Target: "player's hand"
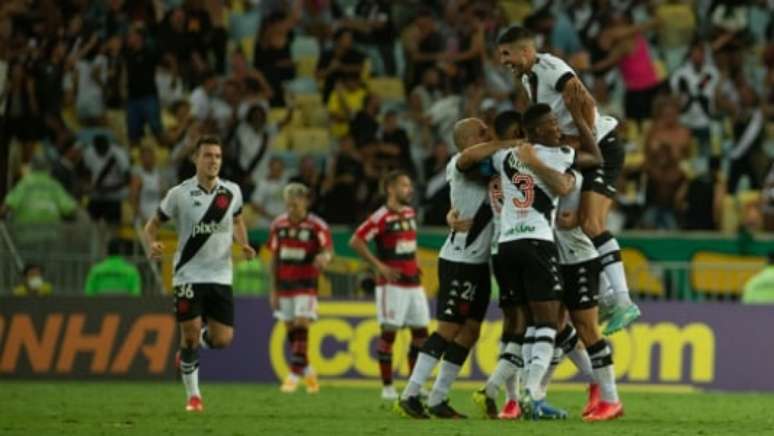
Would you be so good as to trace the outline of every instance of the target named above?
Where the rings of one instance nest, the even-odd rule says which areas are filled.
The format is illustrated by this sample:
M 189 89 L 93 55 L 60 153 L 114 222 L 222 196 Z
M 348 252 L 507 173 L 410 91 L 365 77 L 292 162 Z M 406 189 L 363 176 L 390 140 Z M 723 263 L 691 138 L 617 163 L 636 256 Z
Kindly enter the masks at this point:
M 271 293 L 270 291 L 270 306 L 273 311 L 275 311 L 279 310 L 278 298 L 276 292 L 272 291 Z
M 528 143 L 524 143 L 518 147 L 517 151 L 517 155 L 520 161 L 521 161 L 527 165 L 532 165 L 537 159 L 534 149 L 532 145 Z
M 163 243 L 158 241 L 155 241 L 150 244 L 150 258 L 156 260 L 160 260 L 162 257 L 164 249 L 164 245 Z
M 458 210 L 451 208 L 446 217 L 447 223 L 452 230 L 457 232 L 461 232 L 463 233 L 469 231 L 472 226 L 473 221 L 460 219 L 460 214 Z
M 326 252 L 319 254 L 315 256 L 314 263 L 315 267 L 320 270 L 324 269 L 328 264 L 331 260 L 331 258 L 330 253 Z
M 247 260 L 251 260 L 256 257 L 256 253 L 254 249 L 248 244 L 245 244 L 241 246 L 241 247 L 243 255 Z
M 401 274 L 399 270 L 393 268 L 381 263 L 378 269 L 379 274 L 385 278 L 388 282 L 392 282 L 396 281 L 400 278 Z

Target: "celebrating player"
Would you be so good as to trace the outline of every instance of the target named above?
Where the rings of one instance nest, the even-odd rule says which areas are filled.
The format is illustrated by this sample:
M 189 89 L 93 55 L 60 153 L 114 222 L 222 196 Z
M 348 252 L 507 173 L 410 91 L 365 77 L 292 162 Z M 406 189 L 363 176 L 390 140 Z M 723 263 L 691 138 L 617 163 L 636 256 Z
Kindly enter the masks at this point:
M 291 370 L 281 387 L 281 391 L 288 394 L 296 391 L 300 377 L 305 379 L 307 393 L 318 393 L 319 386 L 315 373 L 308 362 L 307 349 L 308 330 L 311 322 L 317 318 L 317 282 L 320 272 L 332 258 L 332 241 L 329 227 L 320 217 L 308 212 L 309 192 L 305 185 L 298 183 L 290 183 L 283 189 L 283 195 L 287 208 L 287 212 L 277 217 L 271 225 L 269 247 L 272 254 L 271 271 L 272 282 L 271 305 L 277 319 L 285 323 L 292 355 L 291 360 Z
M 464 232 L 451 231 L 441 249 L 438 262 L 439 292 L 437 302 L 438 328 L 430 336 L 420 351 L 418 360 L 398 405 L 405 414 L 417 418 L 428 418 L 420 399 L 420 389 L 441 359 L 440 371 L 428 398 L 428 413 L 439 418 L 465 418 L 449 405 L 447 395 L 478 336 L 490 300 L 491 288 L 489 261 L 492 230 L 492 211 L 487 200 L 487 181 L 478 173 L 476 164 L 482 159 L 472 153 L 461 153 L 472 146 L 492 140 L 489 130 L 484 122 L 476 118 L 466 118 L 455 123 L 453 135 L 459 152 L 448 162 L 446 169 L 446 178 L 450 185 L 451 206 L 459 212 L 460 219 L 468 219 L 472 221 L 470 228 Z M 504 143 L 492 143 L 477 149 L 488 155 L 503 147 Z
M 186 411 L 203 412 L 202 397 L 198 386 L 199 348 L 225 348 L 233 339 L 234 309 L 232 290 L 232 240 L 240 247 L 245 257 L 251 260 L 256 254 L 248 242 L 246 228 L 241 215 L 243 201 L 240 189 L 237 184 L 218 178 L 222 160 L 222 147 L 218 137 L 202 136 L 196 143 L 194 156 L 196 175 L 169 190 L 156 213 L 145 226 L 145 238 L 153 258 L 160 259 L 164 249 L 163 243 L 157 240 L 160 223 L 173 219 L 177 229 L 178 243 L 174 258 L 174 305 L 181 332 L 179 357 L 182 376 L 187 395 Z
M 420 284 L 420 272 L 416 259 L 416 213 L 410 205 L 413 195 L 413 186 L 408 174 L 402 171 L 391 171 L 382 179 L 382 188 L 387 196 L 387 202 L 360 225 L 350 240 L 350 245 L 378 274 L 376 293 L 377 314 L 381 332 L 378 348 L 378 358 L 383 386 L 381 399 L 398 400 L 398 394 L 392 383 L 392 350 L 397 330 L 404 327 L 410 327 L 412 339 L 408 355 L 409 365 L 412 371 L 420 349 L 428 335 L 429 309 L 424 291 Z M 369 250 L 368 243 L 373 239 L 376 243 L 376 256 Z
M 578 131 L 571 114 L 574 110 L 580 112 L 595 131 L 595 137 L 604 158 L 603 165 L 599 168 L 585 172 L 580 214 L 581 228 L 591 239 L 601 257 L 603 270 L 612 286 L 613 294 L 603 299 L 603 303 L 609 300 L 611 304 L 605 308 L 611 313 L 605 333 L 609 334 L 626 327 L 640 316 L 640 311 L 630 298 L 619 246 L 611 233 L 606 230 L 606 220 L 616 191 L 614 185 L 623 165 L 624 150 L 615 133 L 617 122 L 613 117 L 599 115 L 594 101 L 572 69 L 562 60 L 549 54 L 536 52 L 533 34 L 525 28 L 514 26 L 505 31 L 498 39 L 498 51 L 500 62 L 511 69 L 520 79 L 516 84 L 517 97 L 523 109 L 530 101 L 548 104 L 557 115 L 565 141 L 578 140 Z

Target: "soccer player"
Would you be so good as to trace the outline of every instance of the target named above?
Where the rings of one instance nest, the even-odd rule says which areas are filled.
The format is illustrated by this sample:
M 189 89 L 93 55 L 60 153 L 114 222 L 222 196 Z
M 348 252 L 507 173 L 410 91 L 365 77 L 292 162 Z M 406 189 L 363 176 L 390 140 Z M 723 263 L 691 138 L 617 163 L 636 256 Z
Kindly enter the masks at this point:
M 640 316 L 640 311 L 630 298 L 619 246 L 612 234 L 606 230 L 606 220 L 616 191 L 614 185 L 623 165 L 625 154 L 615 132 L 617 121 L 612 117 L 600 115 L 592 98 L 572 69 L 564 61 L 550 54 L 536 52 L 533 33 L 522 27 L 514 26 L 505 31 L 498 39 L 498 51 L 500 62 L 511 69 L 520 78 L 516 82 L 516 90 L 520 106 L 524 107 L 530 102 L 548 104 L 556 114 L 566 141 L 578 141 L 578 131 L 571 114 L 573 110 L 582 113 L 589 126 L 593 126 L 596 140 L 604 158 L 603 165 L 599 168 L 585 172 L 580 214 L 581 228 L 591 239 L 601 257 L 603 270 L 611 285 L 612 294 L 603 298 L 603 302 L 611 301 L 605 308 L 610 314 L 605 333 L 609 334 L 626 327 Z
M 222 147 L 219 139 L 213 136 L 202 136 L 196 141 L 194 159 L 197 174 L 169 190 L 156 213 L 145 226 L 144 235 L 152 257 L 159 260 L 165 247 L 157 238 L 161 223 L 173 219 L 177 229 L 178 243 L 174 258 L 174 306 L 181 331 L 180 352 L 180 368 L 187 395 L 186 411 L 203 412 L 202 397 L 198 386 L 199 348 L 225 348 L 233 339 L 234 309 L 232 290 L 232 243 L 237 243 L 246 259 L 253 259 L 255 252 L 248 242 L 246 228 L 241 215 L 243 201 L 240 189 L 237 184 L 218 178 L 222 160 Z
M 453 137 L 459 152 L 451 158 L 446 168 L 446 179 L 450 184 L 450 196 L 452 207 L 459 212 L 460 219 L 471 219 L 471 227 L 465 232 L 451 231 L 439 253 L 438 266 L 439 292 L 437 300 L 437 327 L 424 344 L 398 406 L 408 416 L 418 418 L 428 418 L 420 398 L 420 389 L 440 361 L 440 370 L 427 401 L 427 413 L 438 418 L 466 418 L 449 405 L 447 395 L 471 349 L 478 339 L 482 321 L 485 316 L 491 293 L 491 284 L 489 263 L 492 229 L 492 209 L 488 203 L 487 180 L 479 174 L 477 165 L 480 160 L 474 153 L 461 153 L 473 145 L 489 142 L 492 138 L 489 129 L 481 119 L 468 118 L 459 121 L 454 125 Z M 489 155 L 498 149 L 504 147 L 504 143 L 492 143 L 478 148 Z
M 360 225 L 350 240 L 350 245 L 378 274 L 376 292 L 377 315 L 381 330 L 378 348 L 378 357 L 383 387 L 381 397 L 385 400 L 398 400 L 398 394 L 393 385 L 392 372 L 393 345 L 397 330 L 406 327 L 410 327 L 412 339 L 408 355 L 409 366 L 412 371 L 420 349 L 428 335 L 429 313 L 428 302 L 420 282 L 420 272 L 416 258 L 416 215 L 411 203 L 413 196 L 413 184 L 408 174 L 402 171 L 391 171 L 382 178 L 382 190 L 387 196 L 386 203 Z M 373 239 L 376 243 L 376 255 L 370 251 L 368 244 Z
M 281 386 L 281 391 L 287 393 L 296 392 L 300 378 L 304 378 L 307 393 L 318 393 L 319 385 L 315 372 L 308 362 L 307 343 L 310 324 L 317 319 L 317 282 L 321 271 L 332 259 L 332 239 L 328 226 L 322 219 L 308 211 L 309 199 L 309 189 L 301 183 L 290 183 L 283 189 L 283 195 L 286 205 L 286 212 L 276 218 L 270 227 L 269 248 L 272 254 L 272 259 L 270 268 L 272 280 L 271 305 L 277 319 L 285 323 L 291 352 L 291 371 Z

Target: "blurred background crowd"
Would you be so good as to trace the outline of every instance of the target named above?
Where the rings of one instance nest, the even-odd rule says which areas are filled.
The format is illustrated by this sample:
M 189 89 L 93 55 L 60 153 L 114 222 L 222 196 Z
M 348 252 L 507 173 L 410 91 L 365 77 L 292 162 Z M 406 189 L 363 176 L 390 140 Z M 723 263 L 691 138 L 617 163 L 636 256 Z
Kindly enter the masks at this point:
M 195 138 L 204 133 L 218 134 L 225 142 L 223 176 L 240 184 L 248 207 L 249 226 L 264 229 L 284 208 L 280 190 L 290 179 L 310 186 L 313 210 L 332 224 L 354 225 L 379 204 L 378 179 L 385 171 L 401 167 L 415 176 L 417 208 L 424 225 L 444 225 L 449 204 L 444 165 L 455 151 L 449 128 L 459 117 L 478 116 L 490 123 L 498 113 L 513 107 L 513 75 L 497 63 L 494 44 L 499 32 L 513 23 L 529 27 L 537 36 L 540 50 L 558 55 L 573 65 L 602 110 L 620 119 L 619 133 L 627 142 L 626 166 L 620 180 L 611 229 L 737 231 L 740 227 L 750 231 L 774 230 L 774 2 L 770 0 L 447 0 L 4 0 L 0 7 L 0 213 L 8 223 L 31 226 L 29 244 L 43 243 L 40 234 L 67 219 L 110 232 L 102 241 L 133 232 L 133 226 L 152 215 L 167 188 L 194 174 L 190 157 Z M 91 238 L 68 235 L 72 247 Z

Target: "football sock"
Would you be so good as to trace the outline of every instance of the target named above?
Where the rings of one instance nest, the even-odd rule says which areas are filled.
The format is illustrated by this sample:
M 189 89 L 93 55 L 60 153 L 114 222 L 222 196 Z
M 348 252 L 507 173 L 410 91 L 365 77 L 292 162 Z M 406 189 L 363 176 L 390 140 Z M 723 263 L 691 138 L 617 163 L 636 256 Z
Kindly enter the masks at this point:
M 180 366 L 182 377 L 188 399 L 194 396 L 201 396 L 199 389 L 198 382 L 199 358 L 198 348 L 180 348 L 180 357 L 181 359 Z
M 532 355 L 532 349 L 534 344 L 535 334 L 535 326 L 528 326 L 525 332 L 524 341 L 522 347 L 522 353 L 523 367 L 520 378 L 521 378 L 522 382 L 526 384 L 526 382 L 529 370 L 530 362 Z
M 305 327 L 298 327 L 294 329 L 292 348 L 291 346 L 292 353 L 290 361 L 291 365 L 291 371 L 298 376 L 302 376 L 308 363 L 307 347 L 308 341 L 308 329 Z
M 499 386 L 505 384 L 508 379 L 514 379 L 514 387 L 513 392 L 507 392 L 508 399 L 516 399 L 517 395 L 515 391 L 515 383 L 517 375 L 517 370 L 519 366 L 523 366 L 522 358 L 520 356 L 521 345 L 515 342 L 508 342 L 499 358 L 495 369 L 488 379 L 485 387 L 486 395 L 491 398 L 496 398 Z
M 428 332 L 426 328 L 417 328 L 411 330 L 412 342 L 409 348 L 408 356 L 409 372 L 410 375 L 413 372 L 420 349 L 420 347 L 424 342 L 428 336 Z
M 470 350 L 467 348 L 455 342 L 450 342 L 445 350 L 438 377 L 436 379 L 428 398 L 428 406 L 432 407 L 438 405 L 446 399 L 451 386 L 456 379 L 462 366 L 467 358 Z
M 377 348 L 378 359 L 379 363 L 381 376 L 383 385 L 386 386 L 392 385 L 392 348 L 396 335 L 396 331 L 382 331 Z
M 401 397 L 406 398 L 419 395 L 422 386 L 427 380 L 448 346 L 448 342 L 435 331 L 424 343 L 419 352 L 417 361 L 411 374 L 409 379 L 409 383 L 405 387 Z
M 520 374 L 523 370 L 523 361 L 522 352 L 523 336 L 519 335 L 503 335 L 503 342 L 501 342 L 501 359 L 508 343 L 514 343 L 514 345 L 509 352 L 515 356 L 514 362 L 516 363 L 517 367 L 513 375 L 506 378 L 504 383 L 506 398 L 508 400 L 518 400 L 518 381 Z
M 532 394 L 534 399 L 538 400 L 542 399 L 540 387 L 543 378 L 551 363 L 554 353 L 554 343 L 556 335 L 556 330 L 549 325 L 543 324 L 536 324 L 535 331 L 534 345 L 532 346 L 531 355 L 526 382 L 526 388 Z
M 594 380 L 600 387 L 600 396 L 602 401 L 611 403 L 615 403 L 619 401 L 615 379 L 615 373 L 612 356 L 612 351 L 606 340 L 602 339 L 587 348 L 588 354 L 590 356 L 593 370 Z
M 616 304 L 620 307 L 625 307 L 632 304 L 629 294 L 629 290 L 627 282 L 619 245 L 613 236 L 609 231 L 605 231 L 591 240 L 599 253 L 603 270 L 605 274 L 610 282 L 615 293 Z

